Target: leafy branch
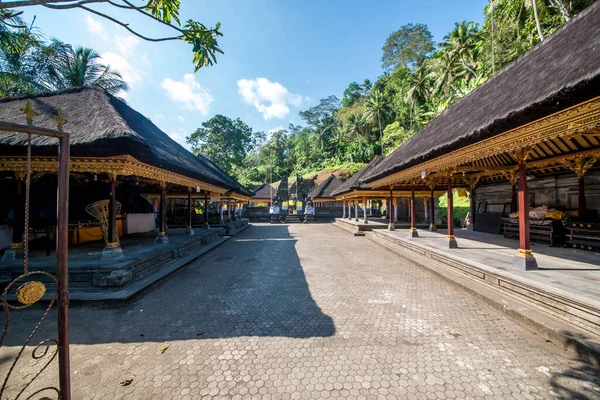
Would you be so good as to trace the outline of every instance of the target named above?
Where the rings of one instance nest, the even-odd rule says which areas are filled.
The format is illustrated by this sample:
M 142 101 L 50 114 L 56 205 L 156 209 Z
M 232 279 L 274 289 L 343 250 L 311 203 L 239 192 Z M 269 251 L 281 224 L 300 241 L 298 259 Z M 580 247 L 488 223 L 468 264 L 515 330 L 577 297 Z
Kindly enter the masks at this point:
M 203 24 L 193 20 L 188 20 L 182 25 L 179 18 L 180 0 L 142 0 L 144 4 L 138 6 L 128 0 L 17 0 L 4 2 L 0 1 L 0 23 L 9 25 L 8 18 L 17 14 L 12 10 L 32 6 L 42 6 L 47 8 L 59 10 L 74 9 L 81 9 L 110 21 L 124 28 L 134 35 L 145 41 L 158 42 L 182 40 L 193 46 L 193 60 L 196 72 L 202 67 L 214 65 L 217 61 L 216 57 L 217 53 L 223 54 L 223 51 L 219 48 L 217 38 L 222 36 L 219 23 L 213 28 L 208 28 Z M 139 32 L 128 23 L 89 6 L 97 3 L 104 3 L 116 8 L 128 10 L 140 13 L 146 17 L 168 27 L 176 32 L 173 36 L 149 37 Z

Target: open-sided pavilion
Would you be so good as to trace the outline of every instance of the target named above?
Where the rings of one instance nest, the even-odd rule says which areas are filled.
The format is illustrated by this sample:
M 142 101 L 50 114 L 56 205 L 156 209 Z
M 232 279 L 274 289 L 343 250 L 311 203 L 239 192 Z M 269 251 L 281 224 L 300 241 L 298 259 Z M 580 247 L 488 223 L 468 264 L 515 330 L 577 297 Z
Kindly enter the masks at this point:
M 464 97 L 457 101 L 399 148 L 378 163 L 360 178 L 360 185 L 377 193 L 416 192 L 423 186 L 448 192 L 448 225 L 446 235 L 422 231 L 419 237 L 412 211 L 411 233 L 376 231 L 370 238 L 386 238 L 413 259 L 441 270 L 450 270 L 507 294 L 523 298 L 597 335 L 600 324 L 600 303 L 598 257 L 600 249 L 600 58 L 600 4 L 596 3 L 521 57 Z M 470 230 L 454 233 L 452 196 L 454 188 L 467 189 L 470 194 Z M 537 257 L 532 250 L 532 242 L 536 243 Z
M 0 100 L 0 120 L 12 123 L 25 123 L 27 112 L 32 124 L 44 128 L 54 128 L 58 125 L 70 134 L 70 173 L 69 232 L 71 248 L 82 247 L 71 266 L 70 274 L 85 271 L 80 279 L 91 286 L 121 286 L 147 275 L 142 269 L 156 269 L 174 260 L 192 256 L 196 248 L 217 240 L 222 232 L 208 224 L 211 201 L 218 211 L 227 202 L 228 221 L 224 221 L 223 212 L 217 222 L 241 225 L 241 205 L 253 194 L 203 156 L 195 156 L 174 141 L 147 118 L 130 107 L 123 101 L 98 87 L 83 87 L 57 92 Z M 30 232 L 23 232 L 25 213 L 25 181 L 27 166 L 27 136 L 4 131 L 0 136 L 0 190 L 13 195 L 1 197 L 1 209 L 5 224 L 2 229 L 12 241 L 0 264 L 1 280 L 8 279 L 21 262 L 24 236 L 46 236 L 49 243 L 54 234 L 56 220 L 57 140 L 48 137 L 32 136 L 30 201 L 28 213 Z M 170 231 L 171 240 L 167 234 L 167 216 L 178 200 L 186 211 L 179 224 L 182 229 Z M 52 259 L 33 248 L 31 255 L 48 268 L 54 268 Z M 105 243 L 101 252 L 96 250 L 103 238 Z M 92 246 L 94 251 L 85 251 L 85 246 Z

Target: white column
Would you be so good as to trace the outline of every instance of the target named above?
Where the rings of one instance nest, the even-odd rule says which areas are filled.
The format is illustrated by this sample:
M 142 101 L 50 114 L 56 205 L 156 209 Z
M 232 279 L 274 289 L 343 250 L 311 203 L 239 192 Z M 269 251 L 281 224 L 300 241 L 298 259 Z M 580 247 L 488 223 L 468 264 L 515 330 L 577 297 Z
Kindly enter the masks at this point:
M 423 198 L 424 208 L 424 214 L 426 221 L 429 217 L 428 202 L 426 197 Z
M 219 207 L 220 223 L 222 224 L 224 223 L 223 212 L 223 203 L 221 200 L 219 203 Z
M 364 212 L 363 219 L 363 223 L 366 224 L 368 223 L 367 212 L 367 202 L 366 198 L 363 198 L 363 214 Z
M 355 221 L 358 222 L 359 222 L 359 214 L 358 212 L 359 208 L 358 204 L 358 200 L 356 200 L 355 203 Z
M 346 217 L 346 202 L 344 199 L 342 202 L 343 210 L 342 220 L 343 219 L 347 218 Z
M 395 198 L 394 201 L 394 221 L 397 222 L 398 220 L 398 198 Z

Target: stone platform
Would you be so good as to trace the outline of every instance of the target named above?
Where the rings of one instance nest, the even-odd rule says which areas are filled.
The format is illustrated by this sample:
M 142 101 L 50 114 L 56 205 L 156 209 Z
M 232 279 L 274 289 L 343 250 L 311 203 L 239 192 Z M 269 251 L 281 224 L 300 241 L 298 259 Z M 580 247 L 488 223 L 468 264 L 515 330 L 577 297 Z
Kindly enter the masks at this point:
M 368 218 L 368 223 L 365 224 L 361 216 L 358 222 L 354 219 L 340 218 L 335 219 L 334 225 L 351 233 L 355 236 L 365 236 L 365 233 L 375 230 L 380 230 L 384 229 L 387 230 L 389 223 L 385 218 L 377 217 Z M 394 225 L 396 229 L 408 229 L 411 225 L 406 222 L 395 222 Z M 417 224 L 418 228 L 426 229 L 429 224 Z
M 232 236 L 242 231 L 250 226 L 249 219 L 236 219 L 238 220 L 229 221 L 223 224 L 215 224 L 211 225 L 211 228 L 219 228 L 224 230 L 224 236 Z
M 69 291 L 71 300 L 125 300 L 179 268 L 226 241 L 224 228 L 212 228 L 210 229 L 194 228 L 194 235 L 184 235 L 185 229 L 168 229 L 167 236 L 170 242 L 163 244 L 154 244 L 156 232 L 128 235 L 120 239 L 124 257 L 114 260 L 101 260 L 100 256 L 105 245 L 101 242 L 89 243 L 69 247 Z M 44 251 L 34 251 L 30 256 L 29 271 L 41 271 L 56 272 L 56 253 L 46 256 Z M 21 260 L 0 263 L 0 286 L 22 274 L 23 268 Z M 49 291 L 45 296 L 51 296 Z
M 600 254 L 581 250 L 543 245 L 533 245 L 533 251 L 540 269 L 535 271 L 524 271 L 512 266 L 512 261 L 518 247 L 518 241 L 491 234 L 461 230 L 454 231 L 459 248 L 448 250 L 444 231 L 434 232 L 419 230 L 419 238 L 409 238 L 406 230 L 390 232 L 386 230 L 378 230 L 368 234 L 368 238 L 413 261 L 465 286 L 469 286 L 463 278 L 478 283 L 484 296 L 491 297 L 496 293 L 513 298 L 535 308 L 531 315 L 532 320 L 537 320 L 540 309 L 578 329 L 590 338 L 589 343 L 596 347 L 600 342 Z M 524 307 L 516 306 L 517 312 L 523 311 Z M 545 321 L 541 324 L 553 325 Z

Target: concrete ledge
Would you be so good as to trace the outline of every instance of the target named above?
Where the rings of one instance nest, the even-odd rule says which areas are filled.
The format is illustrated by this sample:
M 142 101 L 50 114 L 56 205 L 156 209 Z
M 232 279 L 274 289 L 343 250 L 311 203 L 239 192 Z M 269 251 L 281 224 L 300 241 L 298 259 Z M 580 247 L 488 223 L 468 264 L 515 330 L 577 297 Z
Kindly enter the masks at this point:
M 344 223 L 340 220 L 336 220 L 333 224 L 333 225 L 354 235 L 355 236 L 365 236 L 365 232 L 359 230 L 358 226 L 354 225 L 350 223 Z
M 492 272 L 464 260 L 458 260 L 454 257 L 448 257 L 439 250 L 417 245 L 411 240 L 387 235 L 383 232 L 373 231 L 366 235 L 371 241 L 388 249 L 415 264 L 472 293 L 508 315 L 518 322 L 549 340 L 576 347 L 578 351 L 600 355 L 600 308 L 592 302 L 574 295 L 570 296 L 526 283 L 519 279 L 508 277 L 502 274 Z

